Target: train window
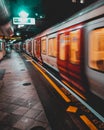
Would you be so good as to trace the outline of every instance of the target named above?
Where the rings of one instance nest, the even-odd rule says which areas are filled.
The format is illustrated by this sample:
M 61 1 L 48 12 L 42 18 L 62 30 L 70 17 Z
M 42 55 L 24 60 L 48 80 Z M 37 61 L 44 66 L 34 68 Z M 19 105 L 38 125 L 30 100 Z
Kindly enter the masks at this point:
M 65 34 L 61 34 L 59 38 L 59 56 L 60 60 L 66 60 L 66 54 L 65 56 L 66 48 L 66 43 L 67 39 L 66 41 L 66 35 Z
M 28 50 L 30 53 L 32 48 L 31 47 L 31 41 L 29 41 L 28 46 Z
M 69 61 L 74 64 L 79 64 L 80 60 L 80 46 L 79 48 L 80 40 L 80 30 L 77 30 L 70 32 L 70 46 L 69 50 L 70 48 L 69 53 Z
M 104 28 L 98 28 L 100 29 L 96 29 L 91 32 L 90 31 L 89 40 L 89 65 L 90 67 L 99 71 L 100 71 L 104 72 Z
M 48 55 L 51 56 L 56 57 L 57 55 L 57 40 L 55 36 L 54 38 L 50 38 L 48 42 Z
M 40 56 L 40 46 L 39 41 L 37 41 L 36 46 L 36 52 L 37 56 Z
M 41 44 L 42 54 L 46 54 L 46 40 L 45 39 L 41 41 Z
M 34 38 L 33 43 L 33 49 L 35 56 L 36 54 L 36 49 L 37 51 L 36 47 L 36 44 L 37 42 Z

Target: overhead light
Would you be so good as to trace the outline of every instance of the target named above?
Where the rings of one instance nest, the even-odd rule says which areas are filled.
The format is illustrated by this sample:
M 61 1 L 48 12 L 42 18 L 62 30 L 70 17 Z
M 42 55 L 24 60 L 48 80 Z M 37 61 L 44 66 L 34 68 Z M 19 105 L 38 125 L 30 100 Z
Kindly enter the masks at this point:
M 76 3 L 76 0 L 72 0 L 73 3 Z
M 35 13 L 36 16 L 38 16 L 38 13 Z
M 18 32 L 15 34 L 18 36 L 21 34 Z
M 84 0 L 80 0 L 80 3 L 84 3 Z
M 29 14 L 27 12 L 23 11 L 22 10 L 19 14 L 19 16 L 23 18 L 27 18 Z
M 24 25 L 18 25 L 18 28 L 24 27 Z
M 40 18 L 45 18 L 45 16 L 43 15 L 41 15 Z
M 80 1 L 80 3 L 84 3 L 86 1 L 84 0 L 80 0 Z M 75 0 L 72 0 L 73 3 L 79 2 L 79 1 Z

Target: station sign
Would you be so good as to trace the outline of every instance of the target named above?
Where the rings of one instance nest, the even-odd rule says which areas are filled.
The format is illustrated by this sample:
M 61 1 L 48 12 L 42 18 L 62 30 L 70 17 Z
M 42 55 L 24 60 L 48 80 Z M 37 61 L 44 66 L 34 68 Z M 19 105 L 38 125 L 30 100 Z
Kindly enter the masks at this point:
M 35 18 L 25 18 L 17 17 L 13 17 L 13 24 L 17 25 L 21 25 L 19 24 L 24 25 L 35 25 Z

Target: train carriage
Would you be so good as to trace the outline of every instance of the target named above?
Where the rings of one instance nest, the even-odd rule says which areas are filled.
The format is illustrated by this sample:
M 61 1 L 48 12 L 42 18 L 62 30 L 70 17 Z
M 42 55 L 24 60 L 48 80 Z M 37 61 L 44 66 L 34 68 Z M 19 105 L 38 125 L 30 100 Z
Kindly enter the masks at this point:
M 41 64 L 42 63 L 41 50 L 41 41 L 40 37 L 35 37 L 33 41 L 33 49 L 34 47 L 33 51 L 34 59 L 35 57 L 37 61 L 38 60 Z
M 5 45 L 5 41 L 4 40 L 0 40 L 0 59 L 1 61 L 6 54 Z
M 104 100 L 104 17 L 87 23 L 85 27 L 85 49 L 86 47 L 85 52 L 86 55 L 85 60 L 86 58 L 85 62 L 86 66 L 85 65 L 86 69 L 86 73 L 90 86 L 90 91 L 94 93 L 96 95 L 97 95 Z
M 86 84 L 86 80 L 84 72 L 84 55 L 83 51 L 84 47 L 83 42 L 83 25 L 79 24 L 79 25 L 69 27 L 69 28 L 59 31 L 58 36 L 58 69 L 59 67 L 61 77 L 66 80 L 66 81 L 71 83 L 76 89 L 80 91 L 85 92 L 86 89 L 87 91 Z
M 46 38 L 45 36 L 41 38 L 41 51 L 43 62 L 49 66 L 57 71 L 58 71 L 57 62 L 57 45 L 58 47 L 57 40 L 57 33 L 53 33 L 55 34 L 49 34 Z

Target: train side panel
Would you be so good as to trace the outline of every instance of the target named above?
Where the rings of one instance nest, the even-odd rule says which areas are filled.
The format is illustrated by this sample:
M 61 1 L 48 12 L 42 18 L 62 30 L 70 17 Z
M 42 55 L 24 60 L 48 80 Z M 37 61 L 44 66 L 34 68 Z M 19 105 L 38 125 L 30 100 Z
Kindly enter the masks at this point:
M 3 44 L 4 43 L 0 42 L 0 60 L 4 59 L 3 58 Z
M 28 55 L 28 41 L 27 39 L 25 43 L 26 47 L 26 52 Z
M 32 48 L 31 40 L 29 39 L 30 40 L 26 40 L 26 45 L 25 43 L 26 47 L 26 53 L 31 56 Z
M 33 47 L 32 45 L 33 49 L 33 57 L 36 58 L 36 39 L 33 39 Z
M 46 37 L 41 37 L 41 53 L 42 59 L 44 63 L 47 63 L 47 37 L 45 36 Z
M 24 42 L 22 47 L 24 48 L 22 48 L 23 50 L 25 53 L 26 51 L 26 41 Z
M 31 39 L 31 54 L 32 58 L 34 55 L 33 50 L 34 52 L 33 48 L 34 50 L 34 45 L 33 40 L 35 39 Z
M 46 37 L 46 36 L 41 38 L 41 51 L 43 62 L 44 63 L 52 68 L 57 71 L 58 71 L 57 62 L 57 33 L 52 33 L 54 34 L 51 34 Z
M 35 58 L 41 63 L 42 63 L 41 50 L 41 38 L 40 37 L 36 37 L 34 40 L 34 41 L 33 45 L 34 43 L 33 47 L 34 49 L 33 48 L 34 58 Z
M 84 46 L 83 39 L 83 24 L 78 24 L 80 25 L 76 25 L 63 30 L 58 34 L 58 65 L 60 72 L 60 74 L 64 80 L 65 80 L 73 85 L 74 85 L 75 89 L 79 90 L 80 91 L 85 93 L 88 88 L 86 86 L 86 80 L 84 72 L 84 66 L 83 62 L 84 58 L 83 47 Z
M 1 40 L 0 43 L 0 60 L 4 59 L 3 58 L 6 54 L 5 46 L 5 42 Z
M 92 92 L 96 95 L 103 99 L 104 99 L 104 17 L 102 18 L 101 18 L 97 20 L 95 20 L 86 24 L 85 31 L 86 29 L 85 37 L 86 45 L 85 49 L 86 47 L 85 53 L 86 51 L 86 58 L 85 62 L 86 72 L 89 82 L 91 92 Z
M 47 55 L 46 64 L 50 65 L 50 67 L 56 70 L 57 71 L 58 71 L 57 62 L 57 46 L 58 48 L 57 39 L 57 33 L 53 33 L 55 34 L 48 35 L 47 38 Z
M 68 30 L 66 29 L 62 29 L 64 30 L 60 30 L 58 33 L 58 59 L 57 57 L 58 60 L 57 61 L 58 67 L 61 77 L 65 79 L 66 81 L 68 76 L 67 66 L 67 62 L 68 54 L 67 54 L 69 46 L 68 47 L 68 43 L 67 34 L 69 33 L 67 33 L 69 29 Z
M 31 39 L 28 43 L 28 53 L 31 57 L 32 48 L 32 44 Z

